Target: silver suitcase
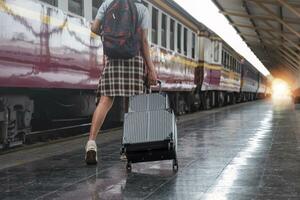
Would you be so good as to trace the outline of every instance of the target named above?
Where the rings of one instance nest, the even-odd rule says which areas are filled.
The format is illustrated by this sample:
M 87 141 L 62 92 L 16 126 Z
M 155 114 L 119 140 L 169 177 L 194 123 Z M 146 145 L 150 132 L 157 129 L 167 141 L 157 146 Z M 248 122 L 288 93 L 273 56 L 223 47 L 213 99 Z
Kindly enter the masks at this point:
M 145 94 L 141 95 L 133 96 L 129 98 L 129 112 L 135 112 L 148 111 L 170 109 L 169 99 L 167 94 L 163 93 L 153 93 L 149 94 Z
M 125 114 L 124 126 L 123 143 L 124 145 L 129 144 L 136 144 L 163 141 L 170 140 L 174 142 L 174 148 L 176 149 L 177 143 L 176 145 L 177 139 L 177 129 L 175 116 L 172 111 L 162 110 L 155 111 L 133 112 Z
M 140 95 L 130 98 L 129 112 L 124 116 L 123 139 L 123 144 L 122 151 L 127 157 L 127 170 L 131 172 L 131 163 L 165 160 L 173 160 L 173 170 L 178 170 L 177 151 L 177 128 L 175 115 L 170 106 L 167 94 L 158 93 L 154 94 Z
M 158 80 L 159 88 L 159 93 L 152 93 L 151 88 L 149 89 L 149 93 L 147 94 L 145 94 L 133 96 L 129 98 L 129 112 L 138 112 L 147 111 L 162 110 L 166 110 L 170 109 L 170 105 L 168 96 L 166 93 L 162 93 L 161 90 L 162 82 Z

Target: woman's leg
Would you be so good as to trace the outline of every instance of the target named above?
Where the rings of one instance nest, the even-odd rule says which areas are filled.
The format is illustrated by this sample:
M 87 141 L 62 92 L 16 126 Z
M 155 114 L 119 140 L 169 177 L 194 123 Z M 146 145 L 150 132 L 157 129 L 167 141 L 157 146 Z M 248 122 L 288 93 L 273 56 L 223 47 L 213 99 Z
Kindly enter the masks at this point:
M 86 155 L 85 159 L 87 164 L 97 164 L 97 146 L 95 141 L 99 131 L 105 119 L 108 112 L 111 108 L 113 104 L 114 98 L 112 97 L 102 96 L 98 105 L 94 113 L 92 121 L 92 125 L 90 131 L 89 141 L 87 142 L 86 149 Z
M 92 125 L 90 131 L 89 140 L 96 140 L 99 130 L 100 130 L 105 119 L 107 114 L 111 108 L 113 104 L 114 100 L 114 97 L 101 96 L 100 101 L 94 113 L 92 121 Z

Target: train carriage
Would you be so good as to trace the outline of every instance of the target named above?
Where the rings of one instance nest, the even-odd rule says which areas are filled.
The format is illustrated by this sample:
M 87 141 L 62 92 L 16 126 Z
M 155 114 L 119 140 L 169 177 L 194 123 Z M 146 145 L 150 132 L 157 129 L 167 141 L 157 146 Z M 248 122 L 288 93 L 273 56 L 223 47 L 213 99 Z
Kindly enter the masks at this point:
M 199 34 L 200 40 L 200 68 L 198 69 L 203 77 L 200 79 L 202 80 L 201 87 L 200 95 L 202 100 L 202 105 L 207 108 L 218 106 L 222 106 L 226 104 L 230 104 L 236 102 L 239 91 L 240 93 L 241 77 L 241 66 L 240 61 L 242 58 L 232 49 L 224 42 L 218 37 L 207 31 L 205 31 Z
M 247 61 L 245 61 L 242 68 L 242 78 L 241 93 L 241 97 L 242 101 L 246 101 L 253 100 L 255 99 L 259 89 L 259 72 Z
M 23 143 L 27 135 L 34 131 L 59 127 L 63 124 L 86 123 L 90 121 L 91 114 L 95 108 L 95 93 L 100 75 L 104 68 L 104 56 L 100 37 L 90 32 L 88 21 L 94 18 L 102 1 L 94 0 L 90 1 L 76 0 L 61 1 L 53 0 L 30 0 L 26 1 L 16 0 L 0 0 L 0 124 L 0 148 L 12 146 Z M 254 96 L 264 90 L 263 86 L 259 87 L 260 81 L 258 72 L 251 74 L 246 71 L 254 67 L 249 64 L 241 66 L 242 57 L 205 26 L 199 22 L 172 0 L 150 0 L 143 2 L 151 14 L 151 30 L 149 34 L 149 40 L 151 44 L 151 57 L 157 70 L 159 79 L 163 82 L 163 91 L 169 94 L 172 106 L 177 114 L 183 114 L 194 110 L 205 109 L 235 103 L 241 94 L 250 94 Z M 126 107 L 126 99 L 118 97 L 107 121 L 121 121 Z M 248 84 L 252 84 L 256 89 L 247 90 Z

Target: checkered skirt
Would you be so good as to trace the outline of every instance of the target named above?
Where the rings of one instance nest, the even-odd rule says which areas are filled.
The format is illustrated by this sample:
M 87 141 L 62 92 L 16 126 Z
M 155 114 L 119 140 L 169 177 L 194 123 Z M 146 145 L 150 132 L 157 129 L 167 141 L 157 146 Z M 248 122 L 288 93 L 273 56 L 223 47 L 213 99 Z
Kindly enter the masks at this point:
M 105 68 L 100 79 L 97 92 L 97 97 L 96 101 L 98 101 L 100 96 L 108 96 L 112 97 L 119 96 L 127 97 L 135 95 L 142 94 L 144 90 L 144 86 L 145 70 L 143 58 L 140 55 L 130 59 L 125 60 L 121 59 L 109 59 L 106 64 Z

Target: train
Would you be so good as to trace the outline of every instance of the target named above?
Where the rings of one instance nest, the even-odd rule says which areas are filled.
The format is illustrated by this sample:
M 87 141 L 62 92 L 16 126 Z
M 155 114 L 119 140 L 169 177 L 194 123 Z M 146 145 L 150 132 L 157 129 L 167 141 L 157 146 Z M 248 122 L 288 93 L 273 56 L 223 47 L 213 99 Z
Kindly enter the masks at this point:
M 87 14 L 94 16 L 102 1 L 94 1 L 68 0 L 70 10 L 62 9 L 58 0 L 0 0 L 0 136 L 0 148 L 7 148 L 23 144 L 26 140 L 26 136 L 33 132 L 52 128 L 67 124 L 71 121 L 82 121 L 89 122 L 95 107 L 95 96 L 99 78 L 105 66 L 105 60 L 101 38 L 90 31 L 90 22 L 80 15 Z M 267 78 L 257 71 L 253 66 L 213 32 L 194 18 L 186 11 L 172 0 L 145 0 L 141 2 L 149 9 L 151 17 L 151 29 L 149 33 L 149 39 L 151 46 L 151 57 L 155 65 L 159 78 L 162 82 L 162 91 L 168 94 L 172 107 L 178 115 L 196 111 L 202 109 L 209 109 L 265 97 L 268 93 L 268 87 Z M 112 121 L 122 122 L 128 99 L 118 96 L 107 120 Z M 82 6 L 90 3 L 89 9 Z M 154 87 L 152 91 L 157 91 L 158 87 Z

